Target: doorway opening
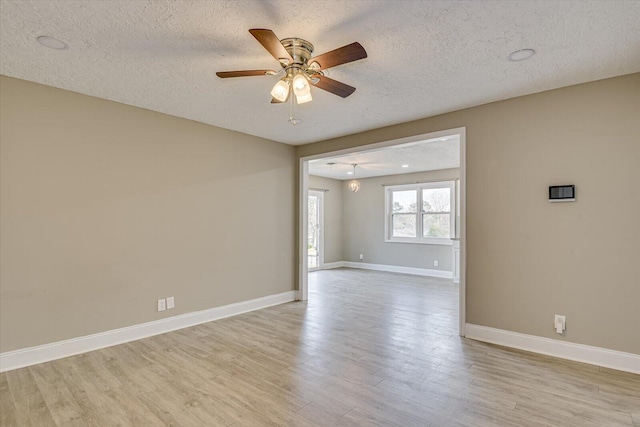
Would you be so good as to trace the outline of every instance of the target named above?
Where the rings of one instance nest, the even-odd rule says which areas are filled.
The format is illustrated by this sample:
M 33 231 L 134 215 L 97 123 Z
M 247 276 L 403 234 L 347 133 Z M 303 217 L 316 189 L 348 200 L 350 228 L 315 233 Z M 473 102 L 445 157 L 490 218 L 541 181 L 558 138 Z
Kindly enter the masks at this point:
M 464 336 L 465 317 L 466 247 L 466 151 L 465 128 L 457 128 L 347 149 L 319 154 L 300 158 L 300 193 L 299 214 L 300 221 L 298 300 L 307 300 L 309 295 L 308 284 L 308 273 L 313 270 L 334 267 L 338 264 L 347 267 L 364 268 L 362 264 L 369 263 L 366 268 L 373 269 L 388 268 L 385 270 L 411 274 L 432 275 L 436 277 L 450 277 L 454 283 L 458 281 L 458 305 L 459 335 Z M 455 141 L 459 143 L 456 158 L 459 176 L 455 180 L 455 217 L 451 220 L 456 222 L 452 228 L 455 232 L 447 242 L 441 241 L 440 252 L 446 248 L 448 254 L 455 250 L 454 255 L 450 255 L 451 264 L 457 264 L 444 269 L 434 259 L 431 268 L 421 268 L 401 267 L 394 270 L 378 264 L 365 258 L 351 247 L 344 248 L 346 261 L 341 263 L 332 262 L 328 265 L 318 259 L 309 244 L 310 234 L 309 223 L 310 169 L 316 168 L 319 163 L 332 169 L 342 169 L 342 163 L 359 163 L 356 178 L 365 184 L 370 185 L 369 177 L 395 174 L 394 179 L 375 184 L 384 202 L 385 184 L 416 184 L 416 181 L 398 182 L 399 177 L 406 173 L 403 164 L 398 164 L 398 172 L 366 176 L 367 170 L 372 171 L 378 167 L 371 163 L 369 168 L 356 159 L 352 161 L 351 157 L 361 155 L 366 158 L 373 154 L 383 153 L 384 159 L 394 159 L 403 151 L 409 151 L 421 144 L 429 149 L 440 146 L 440 154 L 433 154 L 437 157 L 454 146 L 447 141 Z M 382 230 L 377 235 L 375 244 L 392 246 L 397 243 Z M 354 199 L 346 199 L 347 195 L 354 196 L 345 183 L 344 199 L 350 202 Z M 363 221 L 369 216 L 368 212 L 356 218 L 358 222 Z M 380 206 L 381 212 L 373 214 L 383 218 L 384 206 Z M 414 158 L 413 164 L 430 162 L 423 159 L 418 161 Z M 430 171 L 426 165 L 422 167 L 416 171 Z M 310 253 L 313 257 L 314 266 L 310 268 Z M 412 242 L 433 245 L 438 242 Z M 393 215 L 387 215 L 388 220 L 393 222 Z M 334 178 L 347 181 L 351 176 L 342 178 Z M 416 215 L 426 212 L 419 209 Z M 349 231 L 351 227 L 345 227 L 345 231 Z M 324 225 L 320 229 L 324 234 Z M 330 256 L 323 251 L 323 256 Z M 349 170 L 345 169 L 344 173 L 348 174 Z M 416 175 L 406 175 L 412 178 Z M 314 177 L 318 175 L 315 171 Z

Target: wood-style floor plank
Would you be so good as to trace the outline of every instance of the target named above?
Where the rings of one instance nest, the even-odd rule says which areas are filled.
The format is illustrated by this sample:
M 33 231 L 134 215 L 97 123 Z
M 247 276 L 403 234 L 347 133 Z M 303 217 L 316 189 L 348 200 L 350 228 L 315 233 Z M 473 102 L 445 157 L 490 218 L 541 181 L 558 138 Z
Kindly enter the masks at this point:
M 75 400 L 66 386 L 62 378 L 55 369 L 53 364 L 42 364 L 31 367 L 30 371 L 38 387 L 41 391 L 44 399 L 56 424 L 60 425 L 81 426 L 85 425 L 82 419 L 83 411 Z
M 6 378 L 14 406 L 16 410 L 16 415 L 17 425 L 24 426 L 55 426 L 56 424 L 46 403 L 41 391 L 38 387 L 31 373 L 30 368 L 25 368 L 12 371 L 6 373 Z
M 640 376 L 463 339 L 457 335 L 458 288 L 449 280 L 362 270 L 339 269 L 310 273 L 310 301 L 285 304 L 77 356 L 0 374 L 0 426 L 110 426 L 332 426 L 438 427 L 503 426 L 640 426 Z
M 6 373 L 0 373 L 0 425 L 7 426 L 14 425 L 18 425 L 18 418 L 15 406 L 10 392 Z

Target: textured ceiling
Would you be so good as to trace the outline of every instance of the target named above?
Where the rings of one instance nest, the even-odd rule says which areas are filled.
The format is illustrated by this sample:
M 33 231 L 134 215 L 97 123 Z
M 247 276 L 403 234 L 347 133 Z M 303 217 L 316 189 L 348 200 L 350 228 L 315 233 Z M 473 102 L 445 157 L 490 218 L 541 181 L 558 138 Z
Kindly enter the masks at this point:
M 640 71 L 640 1 L 361 1 L 357 0 L 301 1 L 4 1 L 0 1 L 0 73 L 296 145 L 331 138 L 539 91 Z M 368 59 L 330 69 L 330 77 L 358 88 L 351 97 L 344 99 L 315 88 L 312 102 L 300 106 L 296 115 L 304 120 L 299 126 L 288 125 L 289 105 L 271 105 L 269 93 L 278 76 L 225 79 L 216 78 L 215 71 L 272 68 L 278 64 L 247 31 L 251 28 L 270 28 L 280 37 L 302 37 L 314 43 L 316 55 L 358 40 L 368 52 Z M 66 42 L 70 49 L 62 51 L 49 50 L 35 42 L 38 35 L 50 35 Z M 513 63 L 505 59 L 510 52 L 523 48 L 534 48 L 538 53 L 528 61 Z
M 314 160 L 309 162 L 309 174 L 319 176 L 341 180 L 352 179 L 353 175 L 347 173 L 353 171 L 352 164 L 357 164 L 356 171 L 356 178 L 364 178 L 427 171 L 460 167 L 460 137 L 456 135 L 411 143 L 403 145 L 356 153 L 343 156 Z M 402 165 L 409 165 L 404 169 Z

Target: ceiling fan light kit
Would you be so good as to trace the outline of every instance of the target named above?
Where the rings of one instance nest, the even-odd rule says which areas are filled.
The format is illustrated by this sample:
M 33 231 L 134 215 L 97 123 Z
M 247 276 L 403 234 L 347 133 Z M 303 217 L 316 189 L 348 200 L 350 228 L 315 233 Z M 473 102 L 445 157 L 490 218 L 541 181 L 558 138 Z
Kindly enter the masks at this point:
M 314 47 L 310 42 L 299 38 L 287 38 L 280 40 L 270 29 L 253 29 L 248 30 L 280 64 L 286 75 L 276 83 L 271 92 L 272 98 L 272 103 L 284 103 L 289 99 L 292 90 L 299 105 L 312 101 L 311 84 L 319 88 L 344 98 L 352 94 L 355 88 L 327 77 L 322 70 L 366 58 L 367 54 L 363 47 L 356 42 L 315 57 L 311 57 Z M 221 78 L 274 75 L 279 73 L 272 70 L 245 70 L 241 71 L 231 71 L 217 72 L 216 75 Z

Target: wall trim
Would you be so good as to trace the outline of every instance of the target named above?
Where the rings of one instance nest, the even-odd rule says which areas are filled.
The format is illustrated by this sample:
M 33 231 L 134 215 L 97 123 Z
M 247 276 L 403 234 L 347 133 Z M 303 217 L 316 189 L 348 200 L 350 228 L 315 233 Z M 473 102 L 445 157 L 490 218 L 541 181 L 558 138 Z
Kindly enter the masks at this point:
M 296 299 L 296 290 L 281 293 L 213 308 L 184 314 L 144 323 L 98 333 L 42 345 L 6 352 L 0 354 L 0 372 L 12 370 L 104 348 L 208 322 L 293 301 Z
M 364 269 L 399 273 L 416 275 L 434 277 L 452 279 L 454 275 L 452 271 L 429 269 L 416 268 L 399 266 L 356 262 L 343 261 L 343 267 Z
M 475 340 L 547 355 L 570 360 L 638 374 L 640 374 L 640 355 L 602 348 L 552 339 L 467 323 L 465 329 L 466 337 Z
M 337 261 L 339 262 L 324 263 L 321 268 L 322 269 L 332 269 L 345 267 L 345 262 L 343 261 Z

